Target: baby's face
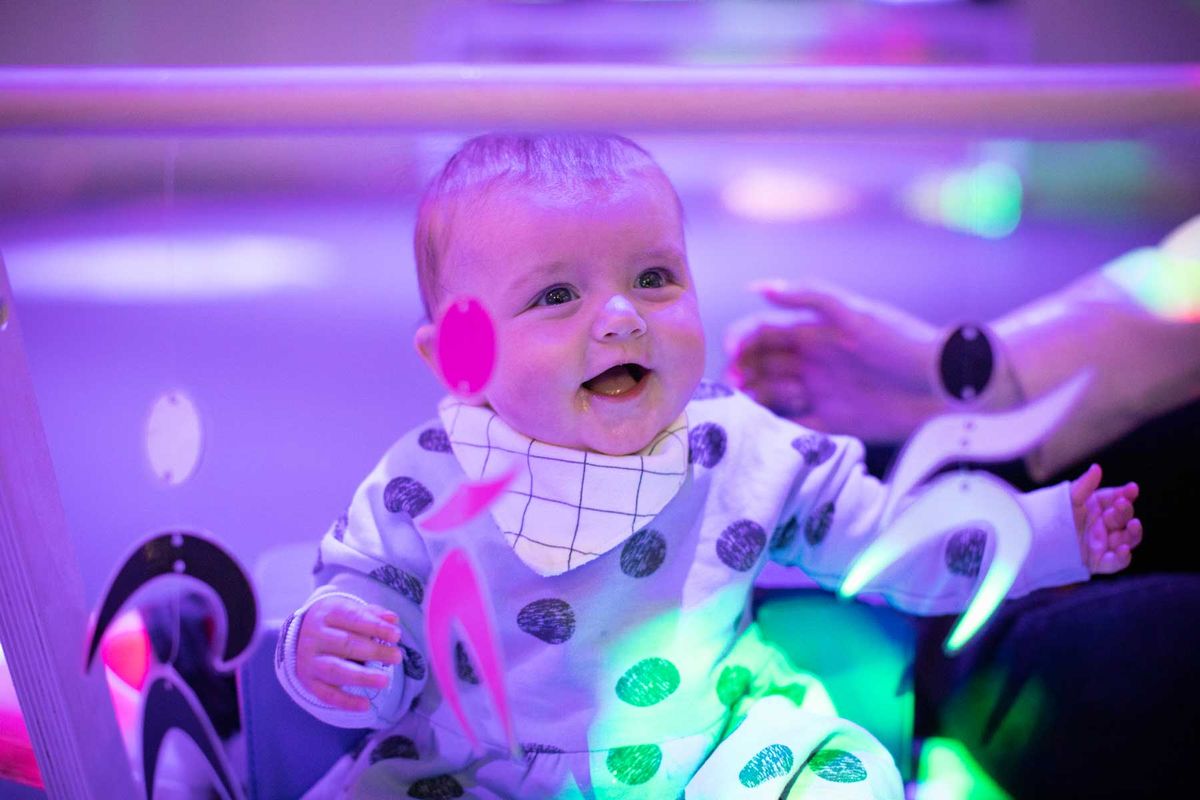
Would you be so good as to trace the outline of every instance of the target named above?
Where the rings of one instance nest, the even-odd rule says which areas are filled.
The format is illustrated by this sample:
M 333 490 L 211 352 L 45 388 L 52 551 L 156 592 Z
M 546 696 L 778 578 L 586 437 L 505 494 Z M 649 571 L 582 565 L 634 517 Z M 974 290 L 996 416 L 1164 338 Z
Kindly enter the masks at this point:
M 496 413 L 517 431 L 543 442 L 615 455 L 639 451 L 680 414 L 704 372 L 704 339 L 679 216 L 672 192 L 658 179 L 646 178 L 583 197 L 565 199 L 532 189 L 500 187 L 458 217 L 440 272 L 441 302 L 458 295 L 478 297 L 495 322 L 498 346 L 496 369 L 484 397 Z

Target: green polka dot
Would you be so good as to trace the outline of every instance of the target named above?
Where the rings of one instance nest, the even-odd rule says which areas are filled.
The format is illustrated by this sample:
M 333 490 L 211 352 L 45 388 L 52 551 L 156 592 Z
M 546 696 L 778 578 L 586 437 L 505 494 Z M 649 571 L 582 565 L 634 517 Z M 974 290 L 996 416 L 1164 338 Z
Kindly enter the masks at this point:
M 616 748 L 608 752 L 606 763 L 608 770 L 618 781 L 627 785 L 640 785 L 650 780 L 661 766 L 662 752 L 657 745 L 639 745 Z
M 790 748 L 780 744 L 773 744 L 761 750 L 746 763 L 739 773 L 739 779 L 744 787 L 753 788 L 769 780 L 790 774 L 794 763 L 793 753 Z
M 818 752 L 812 756 L 809 762 L 810 768 L 821 778 L 830 782 L 843 783 L 853 783 L 863 781 L 868 777 L 866 769 L 858 757 L 846 751 L 835 749 L 826 749 Z
M 751 681 L 751 673 L 747 668 L 739 665 L 731 665 L 725 667 L 719 677 L 717 687 L 718 698 L 723 705 L 732 706 L 748 692 Z
M 807 691 L 807 687 L 802 684 L 790 684 L 780 687 L 773 687 L 768 693 L 768 695 L 779 695 L 785 697 L 793 702 L 798 707 L 802 707 Z
M 617 682 L 616 693 L 621 700 L 638 707 L 648 707 L 664 700 L 678 688 L 681 678 L 677 669 L 671 662 L 661 658 L 648 658 L 639 662 L 629 669 Z

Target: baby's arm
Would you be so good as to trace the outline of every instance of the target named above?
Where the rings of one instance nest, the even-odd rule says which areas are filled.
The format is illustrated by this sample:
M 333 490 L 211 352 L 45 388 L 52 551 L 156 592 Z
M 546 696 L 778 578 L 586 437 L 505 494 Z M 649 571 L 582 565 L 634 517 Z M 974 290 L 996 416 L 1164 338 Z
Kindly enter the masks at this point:
M 402 651 L 397 647 L 401 633 L 395 612 L 341 595 L 330 595 L 317 599 L 303 614 L 296 643 L 296 678 L 307 691 L 326 705 L 348 711 L 367 712 L 371 703 L 361 694 L 350 694 L 345 687 L 358 687 L 375 690 L 387 689 L 391 671 L 369 668 L 367 662 L 395 665 L 402 661 Z
M 275 667 L 281 683 L 290 696 L 309 713 L 332 725 L 354 728 L 379 727 L 396 722 L 422 693 L 428 678 L 424 657 L 422 600 L 432 564 L 423 540 L 414 526 L 409 506 L 395 500 L 406 496 L 395 490 L 417 483 L 406 475 L 415 466 L 404 452 L 407 439 L 394 446 L 359 487 L 348 510 L 322 539 L 315 576 L 319 585 L 303 606 L 290 618 L 281 631 Z
M 824 588 L 837 589 L 857 557 L 882 534 L 878 527 L 887 487 L 864 471 L 862 443 L 845 437 L 822 437 L 825 442 L 821 463 L 801 472 L 771 543 L 771 556 L 781 563 L 798 565 Z M 1131 518 L 1136 487 L 1097 490 L 1100 475 L 1088 473 L 1073 487 L 1065 483 L 1026 494 L 1013 492 L 1013 498 L 1033 526 L 1033 541 L 1008 596 L 1018 597 L 1036 589 L 1086 580 L 1092 572 L 1115 571 L 1128 564 L 1128 552 L 1140 537 L 1140 525 Z M 984 525 L 947 523 L 946 533 L 901 555 L 897 562 L 885 570 L 862 591 L 882 594 L 892 605 L 914 614 L 946 614 L 962 612 L 971 599 L 987 566 L 986 554 L 994 550 L 993 533 Z

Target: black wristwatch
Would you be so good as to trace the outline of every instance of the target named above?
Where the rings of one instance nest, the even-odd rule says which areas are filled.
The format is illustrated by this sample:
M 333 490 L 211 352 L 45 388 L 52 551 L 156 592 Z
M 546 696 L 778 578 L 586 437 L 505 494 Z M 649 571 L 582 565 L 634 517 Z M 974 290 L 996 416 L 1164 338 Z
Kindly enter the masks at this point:
M 981 396 L 990 384 L 996 364 L 996 350 L 991 339 L 992 335 L 983 325 L 967 323 L 953 328 L 942 345 L 938 363 L 938 375 L 941 387 L 950 397 L 963 402 L 970 402 Z

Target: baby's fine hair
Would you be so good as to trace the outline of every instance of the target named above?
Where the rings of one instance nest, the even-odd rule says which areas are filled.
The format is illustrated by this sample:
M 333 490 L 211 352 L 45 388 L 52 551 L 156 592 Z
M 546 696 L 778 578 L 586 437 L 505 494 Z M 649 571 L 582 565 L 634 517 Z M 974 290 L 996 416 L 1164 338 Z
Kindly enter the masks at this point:
M 431 319 L 435 305 L 437 280 L 441 260 L 447 248 L 458 211 L 466 203 L 485 197 L 490 190 L 501 185 L 531 188 L 568 195 L 609 189 L 647 175 L 658 177 L 670 188 L 682 221 L 682 208 L 677 195 L 662 170 L 646 150 L 627 138 L 613 134 L 572 133 L 550 134 L 492 133 L 470 139 L 455 152 L 427 187 L 418 208 L 414 236 L 414 251 L 419 288 L 426 313 Z

